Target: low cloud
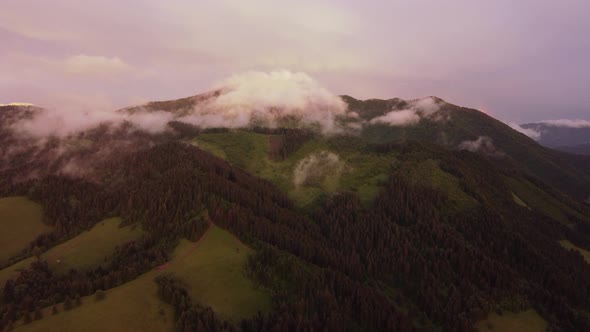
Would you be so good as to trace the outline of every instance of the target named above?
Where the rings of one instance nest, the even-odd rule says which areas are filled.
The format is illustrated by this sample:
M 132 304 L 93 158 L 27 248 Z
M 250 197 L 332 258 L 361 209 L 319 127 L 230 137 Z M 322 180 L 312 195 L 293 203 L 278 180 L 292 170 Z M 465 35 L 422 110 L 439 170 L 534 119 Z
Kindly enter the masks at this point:
M 340 97 L 331 93 L 306 74 L 301 72 L 295 73 L 286 70 L 267 72 L 249 72 L 231 77 L 218 84 L 215 88 L 221 94 L 216 98 L 212 98 L 207 102 L 197 104 L 192 113 L 178 120 L 189 122 L 200 127 L 221 127 L 236 128 L 254 125 L 273 128 L 278 126 L 317 125 L 323 133 L 333 133 L 341 130 L 337 124 L 337 117 L 346 115 L 347 107 Z
M 539 140 L 541 137 L 541 132 L 533 129 L 531 128 L 524 128 L 519 125 L 515 123 L 509 123 L 508 125 L 513 129 L 535 140 Z
M 421 117 L 413 110 L 401 110 L 399 111 L 392 111 L 384 115 L 375 118 L 370 121 L 371 124 L 386 124 L 392 126 L 406 126 L 416 124 L 420 121 Z
M 345 166 L 344 162 L 342 162 L 337 154 L 327 151 L 323 151 L 315 153 L 309 155 L 298 162 L 293 175 L 293 181 L 296 188 L 303 186 L 320 186 L 327 176 L 331 174 L 333 175 L 337 175 L 341 173 Z
M 393 110 L 382 116 L 376 117 L 369 121 L 370 124 L 385 124 L 391 126 L 408 126 L 416 124 L 423 118 L 428 118 L 436 121 L 442 119 L 441 117 L 437 117 L 436 114 L 440 109 L 440 102 L 431 97 L 408 101 L 408 108 L 400 110 Z
M 558 127 L 575 128 L 590 128 L 590 121 L 586 120 L 581 120 L 579 119 L 575 120 L 563 119 L 560 119 L 556 120 L 548 120 L 540 121 L 538 122 L 546 125 Z
M 30 118 L 26 118 L 14 123 L 11 127 L 16 134 L 22 137 L 27 137 L 39 139 L 50 137 L 56 137 L 61 138 L 90 130 L 101 125 L 118 125 L 126 122 L 132 124 L 136 128 L 151 133 L 163 132 L 167 127 L 168 122 L 174 119 L 171 113 L 160 111 L 141 111 L 130 114 L 121 112 L 107 111 L 101 110 L 76 112 L 64 110 L 61 111 L 52 109 L 36 109 L 34 115 Z
M 474 140 L 467 140 L 460 143 L 457 147 L 459 150 L 463 150 L 472 152 L 476 153 L 482 153 L 493 156 L 502 156 L 503 154 L 497 149 L 493 143 L 493 141 L 490 137 L 484 136 L 480 136 Z
M 172 109 L 161 110 L 150 107 L 134 107 L 132 112 L 127 110 L 115 111 L 98 96 L 87 103 L 75 98 L 60 98 L 51 107 L 40 109 L 31 117 L 22 119 L 13 125 L 12 129 L 19 134 L 37 138 L 53 136 L 62 137 L 86 131 L 102 124 L 112 124 L 129 123 L 142 130 L 152 133 L 167 131 L 167 123 L 174 120 L 188 123 L 204 128 L 216 127 L 237 128 L 253 126 L 270 127 L 296 127 L 303 126 L 316 128 L 325 134 L 344 132 L 349 128 L 339 124 L 338 117 L 348 117 L 347 106 L 340 97 L 331 93 L 305 73 L 295 73 L 283 70 L 268 72 L 249 72 L 231 77 L 214 86 L 213 90 L 218 92 L 198 102 L 191 108 L 180 111 Z M 83 63 L 89 59 L 85 57 L 77 59 Z
M 20 181 L 35 177 L 58 173 L 91 178 L 100 171 L 102 161 L 150 146 L 175 134 L 170 122 L 175 121 L 190 123 L 203 128 L 218 127 L 237 128 L 254 126 L 271 127 L 301 127 L 312 128 L 324 134 L 340 133 L 359 130 L 358 114 L 350 113 L 341 98 L 331 93 L 306 74 L 286 71 L 254 72 L 234 76 L 214 86 L 212 92 L 179 101 L 177 107 L 175 102 L 163 103 L 153 103 L 116 111 L 99 95 L 82 98 L 66 94 L 56 96 L 49 107 L 18 107 L 23 105 L 4 106 L 7 110 L 0 113 L 0 136 L 6 138 L 4 146 L 0 146 L 0 179 L 3 171 L 22 169 L 20 178 L 5 181 Z M 294 180 L 298 185 L 316 183 L 332 172 L 342 168 L 338 156 L 332 153 L 322 153 L 310 157 L 298 165 Z M 89 62 L 101 65 L 110 62 L 80 56 L 74 62 L 74 67 Z M 353 118 L 354 122 L 342 121 Z M 166 109 L 157 109 L 160 104 Z

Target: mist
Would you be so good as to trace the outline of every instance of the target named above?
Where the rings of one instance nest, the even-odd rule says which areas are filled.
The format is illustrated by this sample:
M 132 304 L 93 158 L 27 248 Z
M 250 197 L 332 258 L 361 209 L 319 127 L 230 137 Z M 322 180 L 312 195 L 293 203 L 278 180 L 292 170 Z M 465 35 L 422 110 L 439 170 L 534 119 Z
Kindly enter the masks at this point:
M 513 129 L 535 140 L 539 140 L 541 137 L 541 132 L 533 129 L 531 128 L 524 128 L 519 125 L 515 123 L 508 123 L 509 126 Z
M 221 92 L 219 96 L 204 103 L 198 103 L 190 115 L 182 117 L 179 121 L 191 123 L 203 128 L 216 127 L 237 128 L 255 126 L 274 128 L 281 126 L 307 126 L 312 125 L 319 126 L 321 132 L 327 134 L 339 132 L 343 129 L 338 127 L 336 119 L 346 114 L 347 107 L 340 97 L 333 94 L 321 86 L 307 74 L 300 72 L 294 73 L 286 70 L 267 72 L 249 72 L 231 77 L 217 84 L 214 89 Z
M 462 150 L 477 153 L 482 153 L 491 156 L 499 157 L 505 154 L 499 151 L 493 143 L 493 141 L 490 137 L 486 136 L 480 136 L 474 140 L 467 140 L 460 143 L 457 147 L 458 150 Z
M 344 163 L 337 154 L 327 151 L 322 151 L 308 155 L 299 161 L 294 169 L 293 182 L 296 188 L 303 186 L 319 186 L 325 179 L 328 175 L 339 175 L 345 167 Z
M 58 173 L 89 178 L 93 178 L 101 163 L 113 156 L 119 156 L 151 146 L 155 142 L 178 134 L 169 123 L 173 121 L 188 123 L 201 128 L 288 127 L 306 127 L 326 135 L 348 132 L 356 128 L 352 123 L 341 124 L 340 118 L 355 117 L 348 114 L 347 106 L 340 97 L 331 93 L 305 73 L 282 70 L 267 72 L 249 72 L 227 78 L 212 86 L 209 93 L 187 98 L 190 102 L 188 107 L 170 102 L 171 107 L 159 109 L 162 104 L 154 103 L 117 110 L 109 109 L 107 104 L 95 103 L 91 100 L 86 103 L 76 100 L 44 108 L 22 104 L 5 105 L 1 114 L 0 133 L 9 138 L 8 144 L 0 148 L 0 170 L 20 168 L 23 179 Z
M 340 97 L 328 91 L 306 73 L 281 70 L 268 72 L 249 72 L 231 77 L 212 86 L 211 91 L 219 91 L 218 95 L 195 103 L 192 109 L 187 112 L 178 112 L 178 110 L 162 110 L 139 106 L 134 108 L 132 112 L 108 109 L 104 107 L 88 105 L 78 107 L 67 104 L 39 110 L 31 117 L 22 119 L 11 126 L 17 134 L 35 138 L 58 137 L 65 137 L 89 130 L 103 124 L 118 125 L 125 123 L 131 124 L 134 128 L 151 133 L 159 133 L 169 130 L 167 123 L 174 120 L 192 124 L 202 128 L 222 127 L 229 128 L 240 128 L 254 126 L 273 128 L 281 126 L 292 127 L 312 126 L 318 128 L 322 134 L 340 133 L 346 129 L 339 126 L 337 119 L 346 115 L 347 107 Z
M 440 109 L 440 104 L 441 102 L 432 97 L 427 97 L 408 102 L 408 108 L 400 110 L 393 110 L 381 116 L 375 118 L 369 121 L 370 124 L 383 124 L 391 126 L 409 126 L 417 124 L 422 119 L 439 120 L 443 118 L 435 116 Z
M 547 125 L 556 127 L 577 128 L 589 128 L 590 126 L 590 121 L 586 120 L 576 119 L 578 120 L 561 119 L 557 119 L 559 120 L 545 120 L 537 122 L 540 123 Z

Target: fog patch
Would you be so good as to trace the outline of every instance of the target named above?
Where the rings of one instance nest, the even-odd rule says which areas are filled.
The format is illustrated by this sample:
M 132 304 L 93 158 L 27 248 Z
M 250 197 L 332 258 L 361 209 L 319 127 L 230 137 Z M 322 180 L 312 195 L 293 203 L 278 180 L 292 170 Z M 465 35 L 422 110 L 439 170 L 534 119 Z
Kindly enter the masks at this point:
M 505 155 L 501 151 L 497 149 L 493 143 L 493 141 L 490 137 L 484 136 L 480 136 L 474 140 L 467 140 L 460 143 L 457 147 L 458 150 L 463 150 L 472 152 L 477 153 L 481 153 L 492 156 L 501 156 Z
M 531 128 L 524 128 L 521 126 L 515 123 L 509 123 L 508 125 L 513 129 L 535 140 L 539 140 L 541 137 L 542 133 L 539 131 L 535 130 Z
M 240 128 L 254 125 L 275 128 L 283 126 L 297 127 L 302 126 L 317 126 L 323 134 L 337 133 L 342 131 L 337 122 L 337 116 L 347 116 L 347 107 L 340 97 L 330 92 L 305 73 L 281 70 L 269 72 L 259 72 L 253 71 L 231 77 L 218 84 L 214 89 L 220 92 L 218 97 L 210 99 L 203 103 L 197 103 L 191 113 L 178 120 L 190 123 L 204 128 L 213 127 Z
M 345 164 L 336 153 L 326 151 L 321 151 L 309 155 L 298 162 L 295 168 L 293 176 L 293 181 L 296 188 L 303 186 L 318 186 L 330 175 L 339 174 L 343 171 Z
M 434 121 L 446 121 L 450 119 L 448 115 L 441 115 L 439 111 L 443 102 L 433 97 L 428 97 L 409 101 L 407 106 L 405 109 L 397 110 L 393 110 L 381 116 L 374 118 L 368 122 L 371 124 L 383 124 L 391 126 L 402 126 L 400 127 L 415 125 L 422 119 L 428 119 Z
M 558 127 L 575 128 L 590 128 L 590 121 L 586 120 L 577 119 L 573 120 L 567 119 L 560 119 L 556 120 L 547 120 L 539 121 L 538 123 L 546 124 L 546 125 Z

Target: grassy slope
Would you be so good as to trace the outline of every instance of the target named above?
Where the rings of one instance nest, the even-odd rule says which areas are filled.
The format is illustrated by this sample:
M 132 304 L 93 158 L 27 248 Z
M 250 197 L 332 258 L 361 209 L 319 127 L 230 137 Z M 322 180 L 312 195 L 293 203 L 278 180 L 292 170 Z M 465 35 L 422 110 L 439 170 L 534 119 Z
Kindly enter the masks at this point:
M 512 197 L 514 202 L 519 205 L 523 207 L 528 208 L 530 209 L 528 205 L 513 192 L 511 192 Z
M 489 314 L 487 318 L 475 324 L 476 329 L 481 332 L 491 331 L 502 332 L 543 332 L 546 330 L 547 324 L 545 320 L 534 310 L 531 309 L 523 312 L 517 313 L 504 312 L 501 316 L 494 313 Z
M 481 136 L 487 136 L 492 138 L 495 146 L 508 155 L 510 159 L 526 170 L 555 187 L 580 199 L 585 200 L 590 194 L 588 188 L 590 184 L 590 157 L 576 156 L 558 152 L 541 146 L 532 139 L 512 129 L 507 125 L 477 110 L 465 108 L 450 104 L 446 104 L 441 107 L 442 113 L 449 117 L 449 121 L 432 121 L 424 120 L 413 126 L 399 127 L 391 127 L 384 125 L 375 125 L 365 128 L 362 134 L 363 139 L 374 142 L 387 142 L 391 141 L 402 142 L 412 140 L 434 143 L 452 148 L 466 140 L 473 140 Z M 361 101 L 348 97 L 347 101 L 352 109 L 356 111 L 367 120 L 384 113 L 390 110 L 391 102 L 376 100 Z
M 18 327 L 15 331 L 61 331 L 65 332 L 84 331 L 91 332 L 98 331 L 135 331 L 139 332 L 160 331 L 174 331 L 174 312 L 171 306 L 159 300 L 157 293 L 157 286 L 153 279 L 155 275 L 155 270 L 142 276 L 128 283 L 107 291 L 105 299 L 97 302 L 94 296 L 89 296 L 82 299 L 82 306 L 63 312 L 63 305 L 58 306 L 60 312 L 56 316 L 51 316 L 51 307 L 43 310 L 43 319 Z
M 188 286 L 191 297 L 195 303 L 211 306 L 221 317 L 235 321 L 252 316 L 259 310 L 264 312 L 270 309 L 271 302 L 270 295 L 263 291 L 256 289 L 252 283 L 243 273 L 243 266 L 251 250 L 225 230 L 212 226 L 199 242 L 194 243 L 183 239 L 174 252 L 174 258 L 166 268 L 151 271 L 130 282 L 107 291 L 105 300 L 96 303 L 94 296 L 83 297 L 83 306 L 64 312 L 59 304 L 60 314 L 51 317 L 50 308 L 45 308 L 44 319 L 19 327 L 18 331 L 119 331 L 172 331 L 174 327 L 174 316 L 172 307 L 160 301 L 157 294 L 157 287 L 154 280 L 159 275 L 170 274 L 181 279 Z
M 188 286 L 189 292 L 194 302 L 209 306 L 224 318 L 238 322 L 242 319 L 251 317 L 260 310 L 264 312 L 270 309 L 271 302 L 269 294 L 254 287 L 252 281 L 245 276 L 243 268 L 248 256 L 252 251 L 228 232 L 213 225 L 197 244 L 185 240 L 181 241 L 175 252 L 175 259 L 170 266 L 163 271 L 179 278 Z M 197 249 L 191 253 L 195 245 Z
M 459 208 L 464 209 L 472 208 L 477 206 L 478 202 L 462 190 L 458 179 L 454 176 L 441 170 L 437 161 L 432 159 L 418 162 L 406 162 L 400 167 L 399 172 L 408 180 L 412 183 L 420 184 L 433 187 L 447 194 L 450 200 L 456 204 Z
M 570 226 L 571 222 L 567 215 L 573 215 L 583 220 L 589 220 L 587 216 L 585 216 L 562 203 L 543 190 L 527 180 L 523 179 L 505 178 L 506 182 L 510 187 L 518 198 L 530 208 L 539 210 L 555 219 Z
M 46 259 L 51 269 L 57 273 L 64 273 L 72 269 L 84 270 L 96 267 L 104 262 L 114 251 L 115 247 L 132 240 L 140 237 L 143 233 L 140 227 L 132 225 L 121 228 L 118 227 L 121 221 L 119 218 L 109 218 L 97 224 L 89 231 L 83 233 L 74 238 L 54 247 L 42 255 L 42 259 Z M 19 271 L 28 267 L 36 258 L 32 257 L 21 261 L 0 271 L 0 284 L 4 284 L 8 279 L 17 275 Z M 59 264 L 55 260 L 62 260 Z
M 381 183 L 387 179 L 395 164 L 400 174 L 415 183 L 431 186 L 445 192 L 458 208 L 463 209 L 476 206 L 477 202 L 462 190 L 458 179 L 452 175 L 441 170 L 436 160 L 398 163 L 395 153 L 380 155 L 366 151 L 359 138 L 333 138 L 317 137 L 307 142 L 285 160 L 275 162 L 269 158 L 269 136 L 246 131 L 239 130 L 223 133 L 209 133 L 198 136 L 192 143 L 249 171 L 276 184 L 300 207 L 312 206 L 315 201 L 325 193 L 340 191 L 356 191 L 364 203 L 368 204 L 376 197 Z M 296 187 L 293 183 L 293 173 L 299 162 L 305 158 L 321 151 L 328 151 L 337 154 L 344 165 L 338 171 L 330 172 L 319 184 Z
M 212 133 L 199 135 L 192 143 L 256 175 L 271 181 L 276 184 L 293 199 L 298 206 L 303 207 L 310 205 L 323 193 L 347 190 L 357 191 L 363 202 L 368 203 L 376 196 L 381 181 L 386 180 L 392 163 L 395 159 L 395 154 L 383 156 L 367 152 L 350 145 L 337 144 L 338 139 L 322 138 L 316 138 L 309 141 L 286 159 L 281 161 L 274 161 L 269 158 L 269 135 L 238 130 L 225 133 Z M 293 182 L 293 174 L 298 162 L 312 154 L 321 151 L 328 151 L 337 154 L 344 165 L 341 172 L 331 172 L 317 185 L 296 188 Z
M 2 230 L 0 233 L 0 264 L 4 263 L 11 257 L 16 255 L 28 245 L 37 236 L 50 230 L 48 226 L 42 223 L 42 210 L 41 206 L 25 197 L 8 197 L 6 198 L 0 198 L 0 227 Z
M 560 243 L 563 247 L 569 250 L 571 249 L 576 250 L 583 256 L 586 262 L 590 264 L 590 251 L 578 247 L 569 241 L 567 240 L 564 240 L 560 241 Z

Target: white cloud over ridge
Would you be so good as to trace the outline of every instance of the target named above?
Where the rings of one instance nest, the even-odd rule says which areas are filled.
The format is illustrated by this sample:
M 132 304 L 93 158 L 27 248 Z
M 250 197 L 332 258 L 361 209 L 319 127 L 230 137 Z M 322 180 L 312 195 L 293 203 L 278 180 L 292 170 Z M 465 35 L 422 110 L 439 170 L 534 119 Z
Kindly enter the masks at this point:
M 501 151 L 497 149 L 493 142 L 492 138 L 485 136 L 480 136 L 474 140 L 467 140 L 460 143 L 457 147 L 458 151 L 459 150 L 467 151 L 475 153 L 481 153 L 493 157 L 503 157 L 505 154 Z
M 215 88 L 222 91 L 221 95 L 205 105 L 197 105 L 191 115 L 184 119 L 191 123 L 206 127 L 211 126 L 209 121 L 213 120 L 226 127 L 245 127 L 255 121 L 269 127 L 276 127 L 281 119 L 289 119 L 299 121 L 306 124 L 320 124 L 321 128 L 324 133 L 336 131 L 336 117 L 346 114 L 347 107 L 340 97 L 333 94 L 321 86 L 307 74 L 300 72 L 295 73 L 285 70 L 266 72 L 256 72 L 252 71 L 242 74 L 233 76 L 219 83 Z
M 252 126 L 275 128 L 283 125 L 292 126 L 311 126 L 326 134 L 342 132 L 337 120 L 339 116 L 347 116 L 347 106 L 340 97 L 329 92 L 308 75 L 300 72 L 296 73 L 284 70 L 268 72 L 249 72 L 231 77 L 214 86 L 219 95 L 196 103 L 193 109 L 178 112 L 174 110 L 161 110 L 139 107 L 132 112 L 108 109 L 104 106 L 83 105 L 74 98 L 69 106 L 48 108 L 39 110 L 32 119 L 24 119 L 14 124 L 13 129 L 20 134 L 38 138 L 50 136 L 63 137 L 90 129 L 101 124 L 114 124 L 126 122 L 132 124 L 139 129 L 152 133 L 166 131 L 168 122 L 175 120 L 192 124 L 204 128 L 216 127 L 237 128 Z
M 546 125 L 558 127 L 575 128 L 590 128 L 590 121 L 586 120 L 576 119 L 577 120 L 563 119 L 560 119 L 556 120 L 546 120 L 540 121 L 538 122 Z
M 444 119 L 441 117 L 436 117 L 435 115 L 440 109 L 440 103 L 435 98 L 429 97 L 418 99 L 408 102 L 408 106 L 406 109 L 398 110 L 393 110 L 381 116 L 374 118 L 368 122 L 371 124 L 383 124 L 391 126 L 408 126 L 416 124 L 423 118 L 428 118 L 434 120 Z
M 382 116 L 377 117 L 371 120 L 369 123 L 374 124 L 386 124 L 392 126 L 404 126 L 416 124 L 420 121 L 420 117 L 415 111 L 411 110 L 400 110 L 398 111 L 392 111 Z
M 531 128 L 524 128 L 519 125 L 515 123 L 508 123 L 509 126 L 513 129 L 535 140 L 539 140 L 541 137 L 541 132 L 535 130 Z

